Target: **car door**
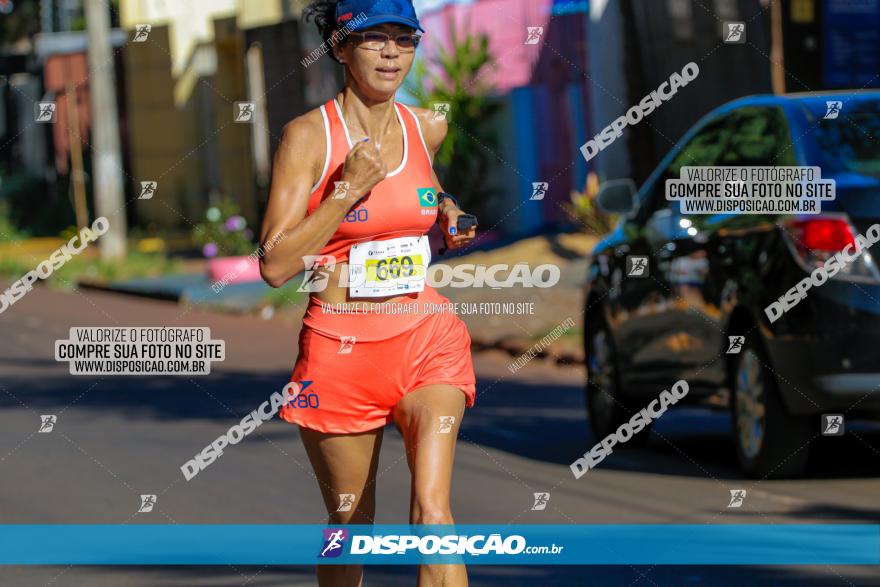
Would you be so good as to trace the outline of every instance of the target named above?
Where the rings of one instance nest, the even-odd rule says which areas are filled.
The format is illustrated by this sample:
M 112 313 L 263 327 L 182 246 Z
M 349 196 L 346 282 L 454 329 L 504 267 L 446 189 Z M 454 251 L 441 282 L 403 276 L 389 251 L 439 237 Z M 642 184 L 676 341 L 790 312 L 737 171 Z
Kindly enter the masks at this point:
M 751 231 L 770 222 L 766 216 L 723 214 L 711 216 L 681 214 L 680 205 L 676 202 L 665 219 L 669 239 L 662 248 L 663 254 L 657 265 L 671 289 L 666 323 L 671 325 L 664 343 L 671 369 L 667 376 L 673 379 L 684 378 L 694 386 L 717 387 L 724 384 L 726 376 L 726 361 L 720 360 L 729 346 L 725 309 L 732 280 L 748 279 L 762 240 Z M 678 178 L 682 165 L 752 166 L 794 165 L 794 157 L 787 124 L 782 109 L 775 106 L 749 106 L 735 110 L 695 137 L 693 150 L 688 146 L 678 155 L 664 175 Z M 663 192 L 663 186 L 656 186 L 657 192 Z
M 621 297 L 632 309 L 618 330 L 618 339 L 625 366 L 631 367 L 624 370 L 626 384 L 634 388 L 669 384 L 677 380 L 695 363 L 707 357 L 709 347 L 719 339 L 716 329 L 695 315 L 691 307 L 700 303 L 702 286 L 709 270 L 709 262 L 702 243 L 696 242 L 693 222 L 681 215 L 678 204 L 665 199 L 665 180 L 678 177 L 682 165 L 703 166 L 716 165 L 732 135 L 735 122 L 728 116 L 705 125 L 678 152 L 667 167 L 641 190 L 642 205 L 628 229 L 631 234 L 631 249 L 650 258 L 651 278 L 646 280 L 623 279 L 620 285 Z

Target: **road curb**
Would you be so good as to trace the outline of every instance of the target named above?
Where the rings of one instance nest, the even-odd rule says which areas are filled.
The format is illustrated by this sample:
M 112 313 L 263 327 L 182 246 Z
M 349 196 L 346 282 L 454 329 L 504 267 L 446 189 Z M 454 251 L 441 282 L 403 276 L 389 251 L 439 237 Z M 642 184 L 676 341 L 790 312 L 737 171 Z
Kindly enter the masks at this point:
M 505 353 L 512 357 L 519 357 L 527 353 L 534 346 L 526 341 L 519 339 L 500 338 L 492 339 L 476 336 L 471 336 L 471 349 L 475 352 L 481 352 L 489 350 L 497 350 Z M 543 349 L 535 353 L 534 358 L 544 360 L 551 361 L 560 366 L 568 366 L 585 364 L 585 359 L 580 353 L 566 351 L 554 354 Z
M 127 295 L 137 297 L 167 301 L 179 302 L 181 298 L 180 294 L 165 290 L 147 290 L 137 289 L 97 282 L 83 281 L 76 281 L 77 287 L 85 290 L 100 291 Z

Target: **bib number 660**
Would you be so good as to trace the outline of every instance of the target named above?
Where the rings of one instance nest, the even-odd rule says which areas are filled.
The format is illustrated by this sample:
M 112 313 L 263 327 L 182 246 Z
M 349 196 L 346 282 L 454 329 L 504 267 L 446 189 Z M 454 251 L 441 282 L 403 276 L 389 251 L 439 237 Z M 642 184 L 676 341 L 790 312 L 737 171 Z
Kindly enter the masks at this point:
M 377 262 L 376 267 L 376 276 L 378 280 L 382 281 L 390 278 L 395 279 L 401 277 L 411 277 L 414 273 L 413 259 L 408 255 L 401 257 L 391 257 L 387 259 L 382 259 Z

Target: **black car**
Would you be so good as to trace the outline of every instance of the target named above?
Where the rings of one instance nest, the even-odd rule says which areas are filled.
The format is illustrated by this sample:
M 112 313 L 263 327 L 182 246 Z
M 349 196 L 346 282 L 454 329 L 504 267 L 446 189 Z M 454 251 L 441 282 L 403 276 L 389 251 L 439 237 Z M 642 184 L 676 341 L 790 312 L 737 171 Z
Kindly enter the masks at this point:
M 623 216 L 616 228 L 595 246 L 589 270 L 584 329 L 588 371 L 586 398 L 591 427 L 598 440 L 605 437 L 680 378 L 687 381 L 691 390 L 683 402 L 730 406 L 738 459 L 744 472 L 755 477 L 785 477 L 804 472 L 813 440 L 843 429 L 833 426 L 857 418 L 880 418 L 880 244 L 874 245 L 785 313 L 766 310 L 798 282 L 880 220 L 880 91 L 846 93 L 748 97 L 726 104 L 704 117 L 682 138 L 637 192 L 631 180 L 609 181 L 600 191 L 597 202 L 603 210 Z M 823 178 L 836 180 L 836 200 L 822 202 L 821 214 L 772 216 L 751 214 L 682 215 L 680 203 L 665 199 L 666 179 L 678 179 L 681 166 L 795 166 L 820 166 Z

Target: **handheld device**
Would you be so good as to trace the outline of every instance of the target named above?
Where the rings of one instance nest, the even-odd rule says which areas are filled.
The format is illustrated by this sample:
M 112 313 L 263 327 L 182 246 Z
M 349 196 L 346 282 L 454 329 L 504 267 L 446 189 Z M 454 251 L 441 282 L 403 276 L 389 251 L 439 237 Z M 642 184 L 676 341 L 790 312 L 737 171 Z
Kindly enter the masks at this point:
M 467 232 L 472 228 L 477 226 L 478 224 L 476 216 L 469 214 L 462 214 L 458 216 L 456 226 L 458 233 Z
M 460 214 L 457 219 L 455 228 L 450 228 L 450 234 L 460 234 L 468 231 L 472 228 L 477 226 L 478 224 L 476 216 L 469 214 Z M 439 254 L 444 254 L 449 248 L 444 244 L 438 251 Z

